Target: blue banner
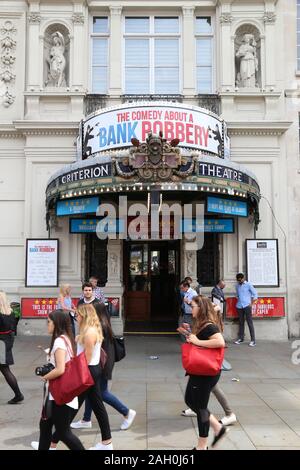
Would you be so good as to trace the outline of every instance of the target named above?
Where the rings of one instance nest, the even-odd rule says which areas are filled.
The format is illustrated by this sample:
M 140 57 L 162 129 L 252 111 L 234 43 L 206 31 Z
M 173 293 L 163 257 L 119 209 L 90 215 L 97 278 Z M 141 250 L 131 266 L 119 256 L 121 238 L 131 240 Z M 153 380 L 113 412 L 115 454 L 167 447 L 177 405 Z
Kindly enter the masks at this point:
M 248 215 L 247 202 L 241 201 L 237 201 L 209 196 L 207 199 L 207 212 L 219 213 L 229 215 L 234 215 L 238 216 L 247 217 Z
M 95 219 L 81 219 L 70 219 L 70 233 L 96 233 L 97 226 L 102 219 L 101 218 Z M 106 219 L 106 222 L 102 224 L 97 227 L 104 233 L 119 233 L 120 229 L 121 221 L 119 219 L 115 220 L 111 219 L 110 220 Z
M 229 218 L 223 219 L 210 218 L 204 220 L 204 233 L 234 233 L 234 220 Z M 201 220 L 193 219 L 184 219 L 183 222 L 183 233 L 196 233 L 203 232 L 203 223 Z
M 88 197 L 90 198 L 69 199 L 71 200 L 58 201 L 56 207 L 56 215 L 61 216 L 81 214 L 92 213 L 96 213 L 97 209 L 99 205 L 99 197 Z

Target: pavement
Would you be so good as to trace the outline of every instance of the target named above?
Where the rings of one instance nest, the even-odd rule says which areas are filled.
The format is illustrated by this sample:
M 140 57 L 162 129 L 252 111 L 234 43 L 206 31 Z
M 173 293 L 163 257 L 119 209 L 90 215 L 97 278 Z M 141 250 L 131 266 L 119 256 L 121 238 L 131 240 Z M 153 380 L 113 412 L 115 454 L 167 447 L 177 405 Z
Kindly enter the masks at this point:
M 118 429 L 123 418 L 114 410 L 107 405 L 111 426 L 114 446 L 114 450 L 187 450 L 193 448 L 197 441 L 197 423 L 195 418 L 180 417 L 180 412 L 185 408 L 184 397 L 186 378 L 181 366 L 180 343 L 177 337 L 126 336 L 127 357 L 115 366 L 112 386 L 112 390 L 128 407 L 137 410 L 137 417 L 131 428 L 125 432 Z M 300 365 L 294 365 L 291 360 L 294 350 L 291 342 L 258 342 L 256 348 L 250 348 L 246 342 L 241 345 L 229 344 L 225 356 L 232 366 L 232 370 L 223 372 L 220 383 L 227 396 L 231 406 L 238 419 L 238 423 L 230 427 L 230 432 L 217 449 L 229 450 L 300 449 Z M 44 353 L 37 349 L 38 345 L 49 347 L 48 337 L 26 336 L 17 336 L 14 348 L 15 365 L 12 369 L 19 381 L 25 400 L 22 404 L 10 405 L 5 404 L 12 396 L 12 391 L 0 375 L 0 450 L 30 450 L 30 442 L 38 439 L 38 427 L 42 396 L 42 382 L 34 374 L 35 367 L 45 363 Z M 87 449 L 100 441 L 99 430 L 93 416 L 93 428 L 75 431 Z M 212 395 L 210 403 L 210 411 L 218 417 L 223 417 L 222 410 Z M 78 414 L 78 419 L 82 417 L 82 409 Z M 64 445 L 60 443 L 58 448 L 65 449 Z M 159 356 L 154 360 L 148 357 Z

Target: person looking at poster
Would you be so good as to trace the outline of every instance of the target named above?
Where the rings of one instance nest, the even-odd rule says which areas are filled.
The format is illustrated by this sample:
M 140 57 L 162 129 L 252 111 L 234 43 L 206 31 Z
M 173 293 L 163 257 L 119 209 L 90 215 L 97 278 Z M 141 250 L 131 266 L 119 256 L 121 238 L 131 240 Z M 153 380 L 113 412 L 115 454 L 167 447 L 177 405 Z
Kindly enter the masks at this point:
M 236 305 L 239 317 L 239 331 L 238 338 L 234 343 L 240 345 L 244 340 L 244 332 L 245 316 L 247 322 L 250 334 L 251 340 L 249 344 L 250 348 L 256 346 L 255 333 L 252 316 L 252 304 L 257 301 L 258 297 L 257 292 L 251 283 L 245 280 L 245 277 L 243 273 L 238 273 L 236 276 L 237 281 L 236 288 L 236 295 L 238 300 Z

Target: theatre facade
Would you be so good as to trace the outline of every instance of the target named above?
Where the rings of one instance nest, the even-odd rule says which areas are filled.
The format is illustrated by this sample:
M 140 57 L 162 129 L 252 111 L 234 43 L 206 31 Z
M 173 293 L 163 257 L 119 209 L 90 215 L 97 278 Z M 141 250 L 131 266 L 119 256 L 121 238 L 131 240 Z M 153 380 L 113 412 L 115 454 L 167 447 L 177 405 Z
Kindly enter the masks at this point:
M 287 25 L 283 20 L 284 2 L 233 2 L 189 2 L 189 6 L 181 6 L 180 2 L 147 2 L 147 7 L 137 6 L 135 2 L 61 1 L 3 2 L 0 7 L 0 30 L 3 47 L 2 96 L 0 119 L 0 203 L 2 219 L 0 230 L 0 285 L 10 298 L 23 304 L 20 331 L 27 334 L 42 333 L 46 326 L 41 319 L 54 308 L 59 284 L 70 283 L 74 299 L 79 298 L 82 281 L 96 275 L 107 299 L 115 333 L 139 331 L 175 331 L 178 315 L 175 290 L 182 278 L 189 276 L 200 285 L 202 294 L 209 294 L 217 279 L 224 278 L 227 301 L 225 334 L 229 339 L 236 336 L 235 279 L 237 272 L 244 272 L 257 288 L 259 300 L 253 311 L 257 338 L 284 339 L 297 334 L 297 304 L 289 292 L 289 280 L 293 282 L 295 271 L 290 269 L 289 213 L 291 206 L 285 189 L 293 182 L 287 178 L 292 123 L 285 111 L 285 77 L 284 32 Z M 246 65 L 243 59 L 245 47 L 253 60 Z

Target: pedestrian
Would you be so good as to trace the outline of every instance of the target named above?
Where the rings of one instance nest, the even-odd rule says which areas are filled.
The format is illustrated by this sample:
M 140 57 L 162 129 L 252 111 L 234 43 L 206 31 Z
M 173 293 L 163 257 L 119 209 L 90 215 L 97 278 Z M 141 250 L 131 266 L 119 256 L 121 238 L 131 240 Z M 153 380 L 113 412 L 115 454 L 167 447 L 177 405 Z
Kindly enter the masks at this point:
M 108 380 L 112 380 L 112 372 L 114 367 L 115 359 L 113 337 L 113 333 L 105 304 L 99 304 L 96 309 L 102 328 L 104 340 L 103 339 L 102 347 L 105 351 L 107 355 L 107 360 L 103 370 L 102 370 L 100 382 L 102 398 L 103 402 L 111 406 L 123 416 L 123 421 L 120 427 L 121 430 L 127 430 L 132 424 L 136 416 L 136 410 L 130 409 L 125 405 L 114 395 L 108 390 Z M 91 417 L 92 411 L 91 405 L 88 399 L 86 399 L 83 419 L 72 423 L 71 427 L 75 429 L 88 428 L 92 427 Z
M 256 346 L 255 333 L 252 316 L 252 304 L 257 302 L 258 297 L 257 292 L 251 283 L 245 280 L 245 277 L 243 273 L 238 273 L 236 276 L 237 283 L 236 286 L 236 295 L 238 300 L 236 305 L 239 317 L 239 329 L 238 338 L 235 342 L 235 344 L 240 344 L 244 341 L 244 337 L 245 317 L 247 322 L 250 334 L 250 339 L 249 346 L 252 347 Z
M 71 450 L 84 450 L 84 447 L 78 437 L 74 435 L 70 427 L 70 423 L 73 415 L 73 411 L 78 409 L 78 398 L 76 397 L 69 403 L 62 405 L 57 405 L 47 386 L 46 395 L 49 394 L 48 398 L 51 403 L 51 413 L 45 416 L 45 409 L 40 420 L 40 433 L 39 442 L 34 441 L 30 444 L 34 449 L 41 450 L 49 450 L 52 439 L 53 426 L 55 427 L 57 439 L 62 441 Z M 48 381 L 60 377 L 64 373 L 66 364 L 76 353 L 76 348 L 71 328 L 71 321 L 69 316 L 64 310 L 55 310 L 48 315 L 48 333 L 52 335 L 49 353 L 49 361 L 54 367 L 49 373 L 40 377 L 48 386 Z
M 71 286 L 68 284 L 64 284 L 60 286 L 60 288 L 59 295 L 57 301 L 57 308 L 63 310 L 70 315 L 72 330 L 75 339 L 76 333 L 76 325 L 75 314 L 76 308 L 72 301 L 71 294 Z
M 193 297 L 197 296 L 197 292 L 191 287 L 190 286 L 189 282 L 185 281 L 181 284 L 181 289 L 183 297 L 183 304 L 184 310 L 183 321 L 184 323 L 188 323 L 190 326 L 192 323 L 192 310 L 191 305 Z
M 82 295 L 78 303 L 78 307 L 81 305 L 92 304 L 95 308 L 95 305 L 99 304 L 100 302 L 95 296 L 95 291 L 91 282 L 85 282 L 82 286 Z
M 89 278 L 89 282 L 92 286 L 93 292 L 94 297 L 99 300 L 99 302 L 104 304 L 106 303 L 106 299 L 104 294 L 101 288 L 99 287 L 98 286 L 98 278 L 94 276 L 92 276 Z M 80 298 L 80 300 L 84 298 L 84 297 L 83 293 Z
M 223 290 L 226 286 L 224 280 L 220 279 L 217 283 L 213 288 L 211 292 L 211 299 L 214 304 L 220 306 L 220 312 L 224 319 L 225 307 L 225 296 Z
M 15 318 L 4 291 L 0 291 L 0 371 L 3 375 L 6 381 L 13 391 L 15 395 L 12 399 L 7 402 L 9 404 L 16 404 L 21 402 L 25 399 L 21 392 L 16 378 L 10 369 L 10 366 L 14 364 L 12 352 L 14 342 Z
M 215 435 L 212 444 L 213 448 L 229 430 L 214 417 L 208 410 L 208 404 L 211 392 L 219 380 L 221 371 L 216 376 L 190 375 L 185 394 L 185 400 L 188 406 L 197 414 L 197 418 L 199 433 L 199 438 L 196 450 L 207 450 L 208 435 L 211 424 Z M 192 333 L 186 337 L 187 342 L 199 346 L 209 348 L 220 348 L 225 346 L 224 339 L 218 326 L 219 320 L 217 315 L 210 300 L 196 295 L 192 300 L 191 304 L 193 321 L 192 324 Z

